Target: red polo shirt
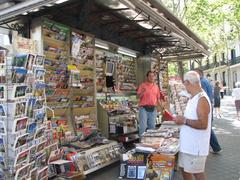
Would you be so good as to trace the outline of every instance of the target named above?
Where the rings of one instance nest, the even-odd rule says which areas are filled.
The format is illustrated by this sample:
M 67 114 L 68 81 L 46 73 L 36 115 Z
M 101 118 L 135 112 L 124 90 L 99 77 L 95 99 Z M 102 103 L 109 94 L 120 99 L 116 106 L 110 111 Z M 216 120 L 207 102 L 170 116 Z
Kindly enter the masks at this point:
M 161 96 L 160 94 L 160 90 L 158 86 L 154 83 L 153 83 L 146 82 L 142 83 L 139 87 L 137 91 L 137 94 L 140 95 L 140 94 L 143 90 L 144 88 L 145 90 L 145 91 L 141 97 L 140 98 L 139 106 L 147 106 L 145 105 L 152 106 L 157 106 L 157 103 Z

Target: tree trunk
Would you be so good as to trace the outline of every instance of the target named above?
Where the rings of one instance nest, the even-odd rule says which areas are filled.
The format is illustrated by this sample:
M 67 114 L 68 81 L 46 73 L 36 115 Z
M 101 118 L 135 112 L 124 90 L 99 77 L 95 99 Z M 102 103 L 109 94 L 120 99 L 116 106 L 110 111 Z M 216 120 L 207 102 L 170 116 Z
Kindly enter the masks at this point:
M 180 61 L 178 63 L 178 69 L 179 75 L 183 81 L 184 73 L 183 63 L 184 62 Z

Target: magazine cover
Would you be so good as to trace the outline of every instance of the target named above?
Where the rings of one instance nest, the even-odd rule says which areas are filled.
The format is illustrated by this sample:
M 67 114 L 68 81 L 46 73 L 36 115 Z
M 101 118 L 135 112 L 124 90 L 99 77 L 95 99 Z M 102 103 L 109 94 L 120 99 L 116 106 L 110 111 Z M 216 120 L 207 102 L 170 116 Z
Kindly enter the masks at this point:
M 174 170 L 175 160 L 175 156 L 165 155 L 154 153 L 148 156 L 147 164 L 147 168 L 145 174 L 145 180 L 171 180 L 173 176 Z

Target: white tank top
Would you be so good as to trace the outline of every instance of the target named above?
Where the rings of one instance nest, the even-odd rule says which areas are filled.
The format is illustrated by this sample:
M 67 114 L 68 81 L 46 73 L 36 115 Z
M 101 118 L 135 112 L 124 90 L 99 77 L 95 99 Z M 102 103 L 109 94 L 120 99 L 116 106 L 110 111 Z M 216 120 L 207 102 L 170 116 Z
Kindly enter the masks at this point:
M 201 130 L 192 128 L 186 125 L 182 125 L 180 133 L 180 152 L 186 153 L 194 155 L 205 156 L 207 156 L 209 152 L 209 146 L 211 127 L 211 121 L 212 117 L 211 112 L 211 104 L 209 99 L 206 93 L 205 92 L 201 92 L 197 94 L 194 97 L 188 101 L 185 112 L 184 113 L 185 118 L 193 120 L 198 120 L 197 112 L 197 108 L 198 102 L 201 97 L 205 97 L 207 100 L 210 106 L 210 112 L 208 115 L 208 125 L 207 129 Z

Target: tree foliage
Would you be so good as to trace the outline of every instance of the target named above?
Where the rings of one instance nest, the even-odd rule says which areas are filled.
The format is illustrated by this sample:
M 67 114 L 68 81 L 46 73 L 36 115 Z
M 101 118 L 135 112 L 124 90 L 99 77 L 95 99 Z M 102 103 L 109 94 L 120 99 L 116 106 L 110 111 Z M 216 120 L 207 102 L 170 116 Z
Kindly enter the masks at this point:
M 162 4 L 167 7 L 194 32 L 209 45 L 210 49 L 213 53 L 220 53 L 225 51 L 228 47 L 228 42 L 239 38 L 240 26 L 240 0 L 161 0 Z M 180 6 L 182 3 L 184 6 Z

